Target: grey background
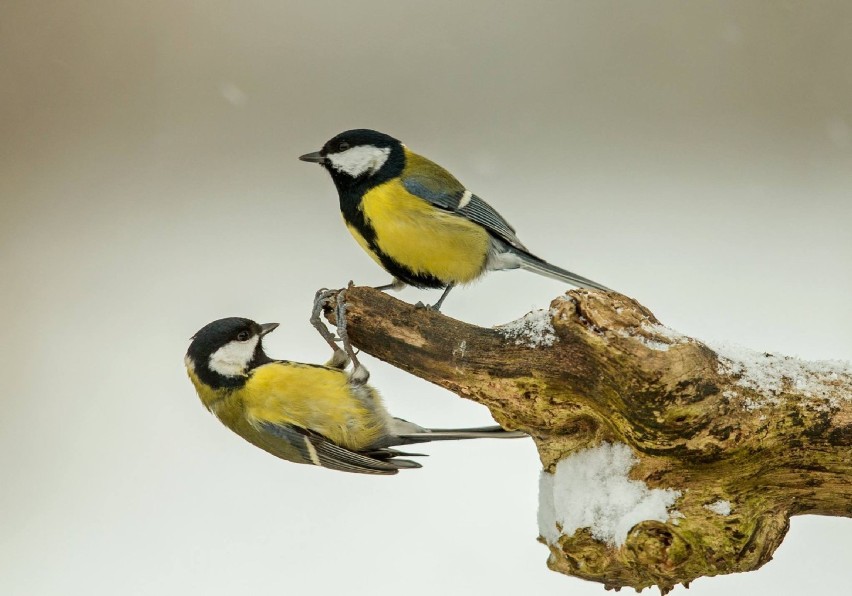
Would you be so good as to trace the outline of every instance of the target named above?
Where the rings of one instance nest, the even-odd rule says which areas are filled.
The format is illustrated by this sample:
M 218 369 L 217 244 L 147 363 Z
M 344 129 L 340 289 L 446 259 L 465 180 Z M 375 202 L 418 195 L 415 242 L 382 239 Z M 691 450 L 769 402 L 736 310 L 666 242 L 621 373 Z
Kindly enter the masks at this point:
M 0 4 L 0 325 L 0 472 L 0 592 L 4 594 L 231 594 L 235 593 L 462 594 L 602 594 L 602 587 L 548 572 L 535 523 L 539 462 L 530 442 L 434 445 L 424 469 L 392 478 L 357 477 L 283 463 L 234 437 L 202 409 L 181 367 L 190 334 L 215 317 L 240 315 L 283 324 L 267 341 L 271 355 L 323 362 L 328 350 L 307 324 L 311 296 L 320 286 L 386 282 L 388 277 L 356 246 L 341 224 L 332 183 L 323 171 L 295 159 L 347 127 L 377 127 L 444 165 L 502 212 L 537 254 L 639 299 L 665 323 L 681 332 L 804 357 L 852 359 L 851 273 L 852 103 L 852 4 L 845 2 L 435 2 L 7 1 Z M 756 573 L 696 581 L 689 594 L 831 593 L 851 579 L 852 525 L 848 519 L 797 517 L 775 560 Z M 445 307 L 447 315 L 485 325 L 503 323 L 549 303 L 565 287 L 525 272 L 507 272 L 452 293 Z M 367 357 L 366 362 L 393 412 L 429 426 L 489 423 L 486 410 Z M 406 290 L 403 300 L 434 300 L 438 294 Z

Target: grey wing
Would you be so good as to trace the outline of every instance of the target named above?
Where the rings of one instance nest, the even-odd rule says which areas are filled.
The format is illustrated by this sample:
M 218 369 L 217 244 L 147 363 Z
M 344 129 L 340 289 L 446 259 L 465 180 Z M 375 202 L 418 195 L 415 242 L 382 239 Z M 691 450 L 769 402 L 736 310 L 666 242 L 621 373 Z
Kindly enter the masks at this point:
M 264 448 L 276 455 L 280 452 L 291 452 L 295 449 L 303 462 L 331 469 L 356 473 L 387 475 L 397 474 L 398 469 L 420 467 L 420 465 L 407 460 L 397 460 L 389 459 L 394 456 L 389 453 L 385 461 L 338 446 L 319 434 L 297 426 L 277 424 L 266 422 L 259 425 L 257 438 Z M 374 455 L 384 455 L 382 452 Z
M 408 192 L 440 208 L 457 213 L 487 229 L 490 233 L 514 247 L 528 251 L 517 237 L 514 228 L 495 210 L 486 202 L 466 189 L 463 185 L 448 172 L 435 164 L 427 168 L 419 167 L 417 173 L 411 174 L 404 172 L 401 178 L 402 184 Z

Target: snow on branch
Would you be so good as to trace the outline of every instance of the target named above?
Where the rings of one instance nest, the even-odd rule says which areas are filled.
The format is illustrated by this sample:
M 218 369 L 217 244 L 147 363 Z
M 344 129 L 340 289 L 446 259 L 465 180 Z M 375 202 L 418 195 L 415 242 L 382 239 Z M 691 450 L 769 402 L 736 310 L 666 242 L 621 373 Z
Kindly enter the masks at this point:
M 539 531 L 549 545 L 557 545 L 561 536 L 572 536 L 579 528 L 588 528 L 594 538 L 616 547 L 624 545 L 629 530 L 639 522 L 650 520 L 663 522 L 681 517 L 680 513 L 670 508 L 681 495 L 680 491 L 669 489 L 650 489 L 642 481 L 629 479 L 628 472 L 638 461 L 628 446 L 603 442 L 597 447 L 581 450 L 559 461 L 553 474 L 543 470 L 540 479 Z
M 770 559 L 788 529 L 790 516 L 804 513 L 852 517 L 852 367 L 843 362 L 805 362 L 789 357 L 704 343 L 666 328 L 648 310 L 630 298 L 614 293 L 574 290 L 552 301 L 550 307 L 496 328 L 480 328 L 402 302 L 370 288 L 355 287 L 347 291 L 349 334 L 355 346 L 400 368 L 487 406 L 501 425 L 529 433 L 537 445 L 542 463 L 539 518 L 541 541 L 550 549 L 549 568 L 604 584 L 607 588 L 659 586 L 663 592 L 699 577 L 757 569 Z

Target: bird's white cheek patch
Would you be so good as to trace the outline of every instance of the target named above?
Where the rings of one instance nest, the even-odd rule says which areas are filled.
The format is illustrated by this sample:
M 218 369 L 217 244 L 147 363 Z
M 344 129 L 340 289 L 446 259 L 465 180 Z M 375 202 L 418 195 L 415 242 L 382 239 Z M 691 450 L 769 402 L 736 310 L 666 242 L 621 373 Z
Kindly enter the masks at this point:
M 354 177 L 358 177 L 368 172 L 372 174 L 376 173 L 384 164 L 388 159 L 390 152 L 390 148 L 380 148 L 370 145 L 365 146 L 357 146 L 336 154 L 329 154 L 326 156 L 333 168 Z
M 243 342 L 237 341 L 232 341 L 220 348 L 210 356 L 209 363 L 209 368 L 213 371 L 224 376 L 236 376 L 244 374 L 253 356 L 259 340 L 259 336 L 255 336 Z

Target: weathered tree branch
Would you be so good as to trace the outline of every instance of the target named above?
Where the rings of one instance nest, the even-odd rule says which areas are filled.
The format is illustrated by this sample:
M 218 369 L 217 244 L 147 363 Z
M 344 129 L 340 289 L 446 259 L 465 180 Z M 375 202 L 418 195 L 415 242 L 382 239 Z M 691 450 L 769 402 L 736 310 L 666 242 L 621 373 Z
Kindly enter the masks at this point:
M 530 433 L 537 444 L 544 469 L 552 473 L 561 459 L 606 442 L 627 444 L 638 461 L 628 476 L 652 488 L 680 490 L 671 519 L 636 523 L 620 547 L 595 538 L 589 528 L 576 531 L 547 541 L 551 554 L 547 564 L 556 571 L 604 583 L 607 588 L 659 586 L 664 592 L 698 577 L 753 570 L 768 562 L 787 531 L 790 516 L 807 513 L 852 517 L 852 376 L 848 369 L 813 366 L 765 354 L 766 362 L 743 362 L 720 355 L 702 343 L 667 330 L 640 304 L 620 294 L 576 290 L 553 301 L 549 311 L 500 328 L 481 328 L 414 307 L 370 288 L 356 287 L 347 291 L 349 334 L 355 346 L 402 369 L 487 406 L 501 425 Z

